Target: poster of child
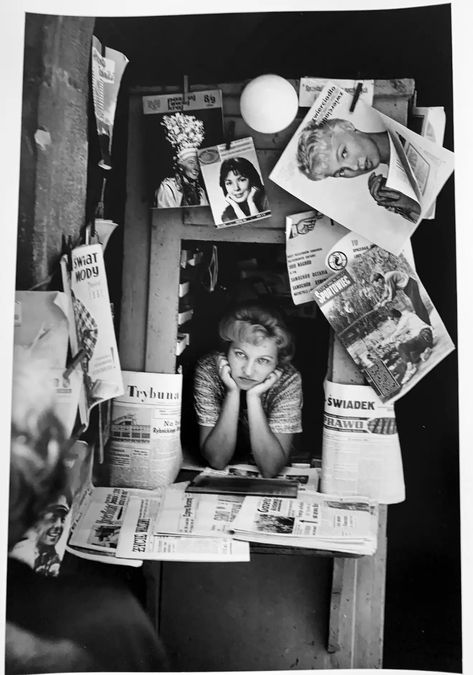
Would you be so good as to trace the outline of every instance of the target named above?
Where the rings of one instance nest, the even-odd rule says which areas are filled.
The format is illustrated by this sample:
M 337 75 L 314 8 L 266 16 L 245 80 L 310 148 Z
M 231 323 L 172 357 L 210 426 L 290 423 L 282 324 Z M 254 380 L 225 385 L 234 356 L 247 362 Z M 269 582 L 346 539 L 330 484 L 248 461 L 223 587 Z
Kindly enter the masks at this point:
M 205 148 L 199 151 L 199 161 L 215 224 L 219 228 L 253 222 L 271 215 L 268 201 L 252 137 L 249 137 L 231 142 L 228 147 L 224 144 Z

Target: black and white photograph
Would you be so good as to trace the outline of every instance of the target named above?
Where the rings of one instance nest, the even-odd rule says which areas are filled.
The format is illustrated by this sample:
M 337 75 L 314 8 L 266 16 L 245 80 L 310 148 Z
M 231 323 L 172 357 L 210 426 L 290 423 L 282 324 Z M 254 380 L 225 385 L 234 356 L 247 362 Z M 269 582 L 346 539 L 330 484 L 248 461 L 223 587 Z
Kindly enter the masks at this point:
M 197 156 L 199 148 L 223 140 L 222 98 L 219 89 L 185 95 L 184 93 L 142 96 L 145 135 L 145 158 L 148 183 L 153 190 L 152 205 L 156 208 L 175 208 L 209 205 L 202 180 Z
M 240 140 L 203 149 L 199 153 L 199 160 L 209 199 L 214 221 L 217 227 L 225 227 L 254 222 L 270 216 L 270 208 L 262 178 L 254 145 L 253 139 L 249 137 Z
M 230 7 L 215 2 L 78 0 L 61 7 L 57 0 L 19 0 L 0 9 L 0 64 L 3 87 L 2 273 L 4 412 L 4 498 L 5 675 L 96 672 L 241 673 L 336 671 L 470 673 L 473 669 L 470 641 L 473 498 L 469 430 L 472 405 L 471 292 L 471 232 L 470 125 L 472 41 L 457 42 L 457 25 L 467 27 L 463 0 L 267 0 Z M 218 494 L 229 480 L 238 482 L 239 494 Z M 102 86 L 113 83 L 113 101 L 102 99 Z M 442 122 L 435 134 L 418 119 Z M 205 491 L 190 491 L 207 476 Z

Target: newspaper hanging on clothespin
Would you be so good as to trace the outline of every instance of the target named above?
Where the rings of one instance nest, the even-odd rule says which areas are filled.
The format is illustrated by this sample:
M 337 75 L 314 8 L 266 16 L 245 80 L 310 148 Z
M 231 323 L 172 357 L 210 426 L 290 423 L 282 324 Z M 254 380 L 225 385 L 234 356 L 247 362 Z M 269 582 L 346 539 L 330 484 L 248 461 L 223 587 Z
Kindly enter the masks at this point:
M 71 270 L 68 269 L 68 255 L 61 258 L 61 266 L 63 285 L 71 305 L 75 324 L 70 334 L 70 338 L 73 355 L 82 354 L 80 361 L 84 377 L 84 384 L 79 407 L 82 424 L 88 427 L 90 410 L 96 405 L 123 393 L 123 383 L 110 303 L 102 247 L 99 243 L 86 246 L 80 246 L 71 250 Z

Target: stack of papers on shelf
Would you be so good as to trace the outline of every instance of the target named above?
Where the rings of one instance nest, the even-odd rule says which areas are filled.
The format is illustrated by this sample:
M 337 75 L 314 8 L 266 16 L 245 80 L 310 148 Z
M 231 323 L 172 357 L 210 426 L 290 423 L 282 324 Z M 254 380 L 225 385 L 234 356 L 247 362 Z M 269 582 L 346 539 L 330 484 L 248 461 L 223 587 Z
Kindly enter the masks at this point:
M 242 505 L 232 524 L 233 537 L 241 540 L 277 545 L 315 549 L 354 554 L 374 554 L 377 546 L 378 512 L 378 504 L 372 500 L 360 497 L 339 497 L 307 491 L 301 493 L 298 499 L 290 499 L 266 497 L 245 497 Z

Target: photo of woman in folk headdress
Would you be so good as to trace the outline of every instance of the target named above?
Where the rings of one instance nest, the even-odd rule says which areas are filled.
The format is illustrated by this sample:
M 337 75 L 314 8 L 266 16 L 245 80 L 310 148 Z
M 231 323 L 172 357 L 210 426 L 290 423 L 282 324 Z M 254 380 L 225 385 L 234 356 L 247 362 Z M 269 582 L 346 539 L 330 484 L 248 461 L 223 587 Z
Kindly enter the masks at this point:
M 197 150 L 201 145 L 205 137 L 204 124 L 194 116 L 181 113 L 177 113 L 173 115 L 164 115 L 162 123 L 166 130 L 166 137 L 173 149 L 173 175 L 164 178 L 155 192 L 154 199 L 154 206 L 158 208 L 172 208 L 184 206 L 198 206 L 207 205 L 208 201 L 203 187 L 200 181 L 200 170 L 197 155 Z

